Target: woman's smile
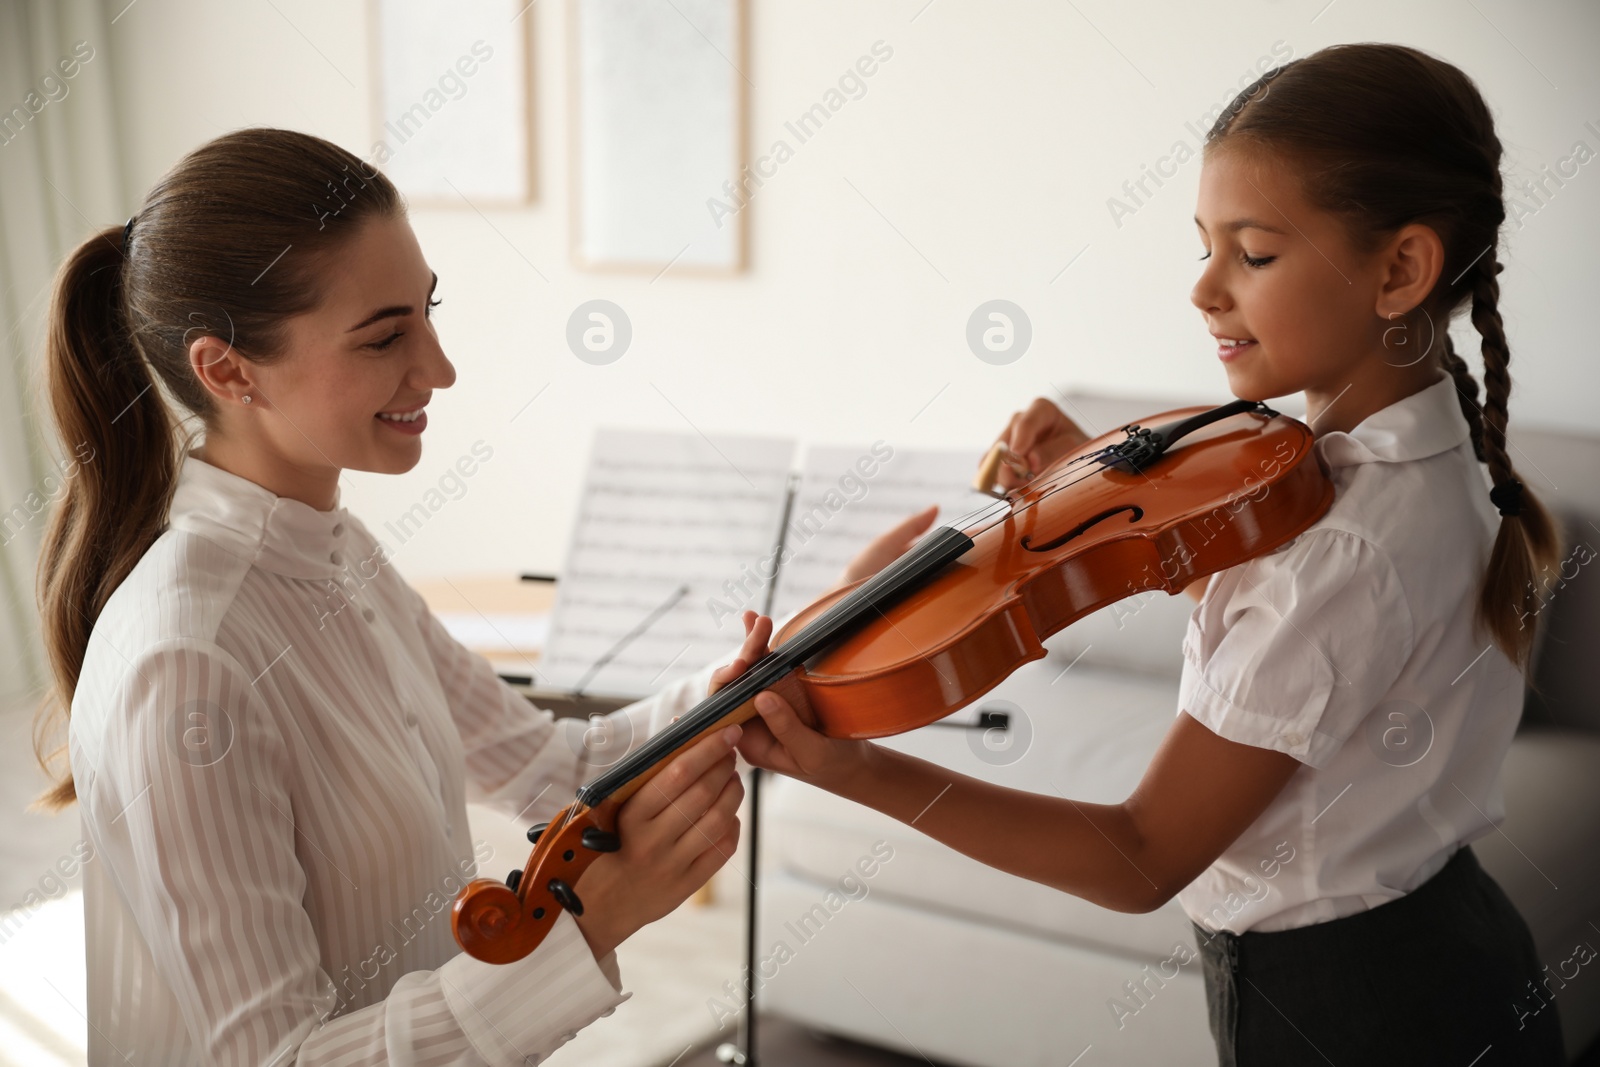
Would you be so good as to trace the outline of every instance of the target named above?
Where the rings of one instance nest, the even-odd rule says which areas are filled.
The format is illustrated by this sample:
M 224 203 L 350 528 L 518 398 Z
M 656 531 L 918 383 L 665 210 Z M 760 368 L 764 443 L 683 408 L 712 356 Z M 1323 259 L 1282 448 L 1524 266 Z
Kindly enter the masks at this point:
M 426 404 L 414 408 L 378 413 L 375 417 L 379 422 L 391 429 L 407 435 L 419 435 L 427 426 Z

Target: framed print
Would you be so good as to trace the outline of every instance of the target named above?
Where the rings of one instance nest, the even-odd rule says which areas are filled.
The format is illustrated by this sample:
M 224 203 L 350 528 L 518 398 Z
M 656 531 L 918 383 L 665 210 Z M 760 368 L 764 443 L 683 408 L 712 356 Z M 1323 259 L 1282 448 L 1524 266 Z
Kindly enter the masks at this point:
M 413 206 L 454 208 L 520 206 L 534 201 L 535 185 L 531 56 L 533 13 L 527 0 L 452 0 L 449 4 L 369 0 L 373 79 L 373 143 L 369 162 L 385 172 Z
M 731 195 L 742 180 L 746 93 L 744 0 L 570 0 L 568 50 L 571 159 L 571 238 L 574 263 L 584 268 L 713 273 L 735 272 L 744 268 L 746 223 L 742 198 Z

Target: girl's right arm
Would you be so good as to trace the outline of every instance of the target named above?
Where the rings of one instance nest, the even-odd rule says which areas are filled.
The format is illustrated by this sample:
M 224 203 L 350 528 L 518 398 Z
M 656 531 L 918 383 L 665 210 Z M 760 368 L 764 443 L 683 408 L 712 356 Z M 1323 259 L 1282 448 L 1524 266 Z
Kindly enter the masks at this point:
M 1038 473 L 1091 437 L 1047 398 L 1038 397 L 1024 410 L 1014 413 L 997 441 L 1006 444 L 1011 451 L 1025 458 L 1032 472 Z M 1019 486 L 1026 481 L 1008 466 L 1002 465 L 996 477 L 999 489 L 1008 490 Z
M 1301 764 L 1290 754 L 1223 739 L 1185 712 L 1179 715 L 1136 790 L 1122 804 L 1096 804 L 999 786 L 867 741 L 832 738 L 819 733 L 801 687 L 779 684 L 755 697 L 759 718 L 747 723 L 741 750 L 750 763 L 793 777 L 878 810 L 983 863 L 1119 911 L 1140 912 L 1157 909 L 1208 866 L 1265 810 Z M 765 644 L 771 621 L 746 612 L 748 647 L 740 656 L 751 663 Z

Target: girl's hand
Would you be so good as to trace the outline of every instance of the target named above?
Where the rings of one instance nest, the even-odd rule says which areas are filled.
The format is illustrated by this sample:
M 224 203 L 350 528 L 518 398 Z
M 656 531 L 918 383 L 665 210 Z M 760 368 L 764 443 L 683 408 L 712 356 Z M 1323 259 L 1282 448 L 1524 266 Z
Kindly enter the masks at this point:
M 584 906 L 583 916 L 574 916 L 596 958 L 601 959 L 641 927 L 668 914 L 703 885 L 732 856 L 739 837 L 738 809 L 744 794 L 733 750 L 742 730 L 733 724 L 683 750 L 621 806 L 616 823 L 621 850 L 598 857 L 573 886 Z
M 872 540 L 865 548 L 850 561 L 842 575 L 840 585 L 848 584 L 873 575 L 903 554 L 932 524 L 939 507 L 935 504 L 904 519 Z
M 831 738 L 817 730 L 818 719 L 792 674 L 756 696 L 755 703 L 760 717 L 747 721 L 738 749 L 748 763 L 837 792 L 867 767 L 875 749 L 868 741 Z M 746 644 L 740 655 L 759 646 L 758 658 L 765 653 L 772 620 L 747 610 L 742 617 L 746 627 Z
M 1035 476 L 1090 438 L 1048 398 L 1037 398 L 1024 410 L 1013 414 L 1006 428 L 997 440 L 1025 459 Z M 996 479 L 997 486 L 1003 491 L 1019 487 L 1028 481 L 1006 464 L 1001 464 Z

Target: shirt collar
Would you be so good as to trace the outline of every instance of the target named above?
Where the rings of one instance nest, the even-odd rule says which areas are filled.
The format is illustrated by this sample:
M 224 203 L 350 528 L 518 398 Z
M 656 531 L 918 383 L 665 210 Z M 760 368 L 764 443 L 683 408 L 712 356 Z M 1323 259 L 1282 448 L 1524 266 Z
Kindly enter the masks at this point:
M 322 579 L 335 577 L 342 570 L 344 547 L 351 521 L 346 508 L 340 507 L 337 488 L 332 510 L 318 510 L 298 500 L 277 496 L 265 487 L 185 453 L 169 513 L 169 527 L 197 534 L 269 571 L 293 578 Z
M 1424 458 L 1454 448 L 1470 436 L 1470 428 L 1460 408 L 1453 376 L 1446 373 L 1442 379 L 1369 415 L 1350 431 L 1331 431 L 1316 438 L 1314 447 L 1331 468 L 1373 462 L 1400 462 Z

